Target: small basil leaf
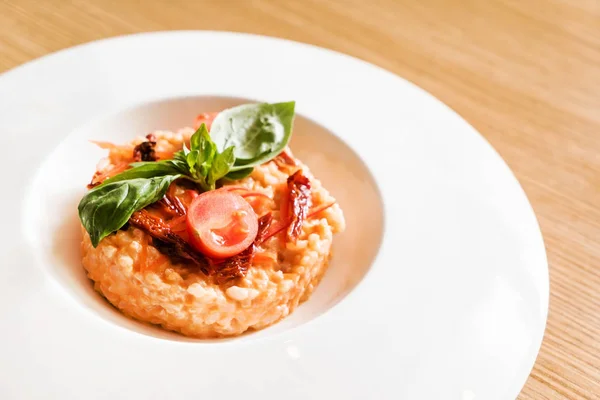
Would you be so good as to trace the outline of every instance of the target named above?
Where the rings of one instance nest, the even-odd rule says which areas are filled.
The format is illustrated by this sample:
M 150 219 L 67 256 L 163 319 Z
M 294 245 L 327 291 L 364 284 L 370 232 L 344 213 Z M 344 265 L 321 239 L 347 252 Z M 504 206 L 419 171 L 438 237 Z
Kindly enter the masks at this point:
M 211 138 L 205 124 L 201 124 L 197 131 L 190 137 L 190 150 L 186 156 L 186 162 L 193 177 L 196 179 L 202 180 L 207 178 L 214 158 L 217 153 L 216 147 Z
M 132 164 L 133 168 L 124 171 L 104 181 L 101 186 L 120 181 L 141 178 L 149 178 L 161 176 L 177 174 L 181 172 L 177 169 L 177 165 L 168 161 L 164 161 L 160 162 L 140 162 Z
M 270 104 L 266 103 L 258 104 L 247 104 L 225 110 L 218 114 L 211 126 L 211 137 L 220 152 L 231 146 L 235 146 L 236 167 L 261 164 L 273 158 L 282 151 L 288 143 L 291 136 L 295 105 L 293 102 Z
M 201 141 L 199 149 L 200 154 L 199 159 L 199 163 L 204 164 L 211 164 L 217 152 L 217 147 L 211 139 L 207 132 L 206 135 Z
M 234 146 L 228 148 L 221 153 L 216 155 L 210 168 L 208 180 L 210 186 L 212 187 L 217 180 L 225 176 L 230 170 L 233 165 L 235 160 L 234 151 Z
M 172 160 L 168 160 L 158 161 L 160 163 L 165 163 L 173 165 L 179 173 L 190 176 L 190 169 L 188 164 L 187 157 L 183 151 L 177 151 L 174 155 Z
M 204 178 L 208 177 L 208 176 L 210 169 L 210 164 L 206 163 L 205 163 L 200 166 L 199 175 Z
M 183 143 L 183 145 L 182 149 L 183 155 L 187 156 L 187 155 L 190 151 L 187 147 L 185 143 Z
M 180 162 L 187 163 L 186 157 L 189 152 L 191 151 L 187 150 L 187 153 L 185 150 L 181 150 L 174 153 L 173 158 L 174 161 L 178 161 Z
M 195 173 L 197 164 L 198 164 L 199 152 L 198 150 L 194 149 L 189 152 L 186 157 L 186 162 L 188 166 L 193 175 Z
M 203 123 L 190 138 L 190 151 L 193 150 L 199 150 L 201 146 L 201 143 L 208 137 L 210 141 L 210 138 L 206 125 Z
M 199 157 L 200 169 L 200 175 L 204 178 L 208 178 L 209 173 L 211 169 L 212 165 L 218 154 L 217 152 L 216 145 L 209 139 L 203 142 Z
M 96 247 L 103 238 L 116 231 L 126 223 L 134 212 L 140 210 L 162 198 L 171 183 L 180 177 L 180 175 L 167 175 L 153 178 L 138 178 L 113 182 L 99 186 L 91 190 L 83 197 L 78 206 L 79 216 L 82 223 L 89 235 L 93 246 Z
M 248 176 L 253 172 L 254 168 L 250 167 L 251 168 L 246 168 L 240 169 L 233 171 L 231 171 L 224 176 L 223 178 L 231 181 L 238 180 L 242 179 Z
M 168 160 L 167 163 L 169 163 L 174 166 L 175 169 L 181 174 L 190 176 L 189 166 L 188 168 L 187 162 L 178 160 Z

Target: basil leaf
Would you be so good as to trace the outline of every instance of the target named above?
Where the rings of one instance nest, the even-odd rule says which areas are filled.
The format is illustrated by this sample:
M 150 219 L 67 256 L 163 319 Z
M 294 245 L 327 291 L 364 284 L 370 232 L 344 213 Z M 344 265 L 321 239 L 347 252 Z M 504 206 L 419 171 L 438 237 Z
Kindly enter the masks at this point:
M 201 124 L 197 131 L 190 137 L 190 150 L 186 155 L 184 149 L 184 152 L 187 164 L 192 175 L 196 179 L 206 179 L 210 170 L 211 165 L 217 153 L 216 146 L 212 141 L 205 124 Z
M 173 165 L 173 167 L 181 174 L 190 176 L 189 175 L 189 168 L 186 162 L 178 160 L 166 160 L 165 163 Z
M 221 153 L 216 155 L 210 169 L 208 178 L 208 182 L 210 186 L 214 188 L 214 185 L 217 180 L 225 176 L 229 172 L 235 161 L 234 150 L 233 145 Z
M 133 168 L 124 171 L 104 181 L 101 186 L 120 181 L 141 178 L 150 178 L 168 175 L 178 174 L 181 172 L 178 167 L 178 165 L 168 160 L 169 161 L 153 162 L 141 162 L 132 164 Z
M 185 175 L 190 176 L 190 169 L 188 163 L 187 158 L 183 151 L 177 151 L 174 155 L 172 160 L 165 160 L 154 162 L 148 162 L 151 163 L 163 163 L 172 165 L 176 169 L 178 173 Z
M 189 169 L 192 173 L 193 174 L 195 174 L 196 170 L 196 165 L 198 164 L 199 152 L 198 150 L 194 149 L 189 152 L 186 157 L 186 162 Z
M 291 136 L 295 105 L 293 102 L 270 104 L 266 103 L 256 104 L 247 104 L 225 110 L 218 114 L 212 124 L 211 131 L 211 137 L 220 152 L 231 146 L 235 146 L 234 154 L 236 159 L 234 170 L 261 164 L 273 158 L 282 151 L 288 143 Z
M 83 197 L 78 206 L 79 216 L 82 223 L 89 235 L 93 246 L 96 247 L 103 238 L 116 231 L 126 223 L 134 212 L 140 210 L 162 198 L 172 182 L 180 177 L 180 175 L 168 175 L 159 177 L 145 178 L 138 178 L 113 182 L 99 186 L 91 190 Z
M 239 180 L 244 178 L 248 176 L 253 172 L 254 168 L 250 166 L 250 168 L 239 169 L 234 171 L 231 171 L 224 176 L 223 178 L 229 180 Z
M 216 147 L 213 142 L 210 136 L 205 124 L 201 124 L 197 131 L 193 134 L 190 140 L 190 146 L 191 144 L 190 152 L 198 151 L 200 157 L 197 157 L 197 163 L 202 164 L 207 162 L 210 163 L 216 151 Z
M 218 154 L 217 151 L 216 146 L 210 139 L 207 141 L 203 142 L 202 148 L 199 155 L 199 160 L 201 160 L 200 169 L 200 174 L 202 178 L 207 178 L 212 165 Z
M 201 143 L 207 139 L 210 140 L 210 136 L 207 129 L 205 124 L 203 122 L 190 139 L 190 151 L 193 150 L 199 150 L 201 147 Z
M 174 161 L 182 163 L 187 164 L 187 160 L 186 158 L 190 151 L 189 149 L 185 148 L 182 150 L 175 152 L 173 156 L 173 160 L 171 160 L 169 161 Z
M 201 164 L 209 166 L 212 164 L 214 158 L 217 153 L 217 147 L 211 139 L 207 134 L 205 139 L 201 143 L 199 150 L 199 159 Z

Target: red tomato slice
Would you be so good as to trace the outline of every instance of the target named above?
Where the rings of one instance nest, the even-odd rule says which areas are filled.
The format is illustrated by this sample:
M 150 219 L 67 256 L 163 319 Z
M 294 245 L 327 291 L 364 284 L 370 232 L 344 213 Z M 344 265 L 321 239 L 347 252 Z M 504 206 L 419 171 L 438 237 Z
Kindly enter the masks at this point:
M 225 190 L 216 190 L 203 193 L 196 197 L 190 205 L 187 215 L 187 226 L 190 243 L 205 255 L 215 258 L 226 258 L 238 254 L 250 246 L 256 238 L 258 227 L 258 218 L 250 204 L 239 195 Z

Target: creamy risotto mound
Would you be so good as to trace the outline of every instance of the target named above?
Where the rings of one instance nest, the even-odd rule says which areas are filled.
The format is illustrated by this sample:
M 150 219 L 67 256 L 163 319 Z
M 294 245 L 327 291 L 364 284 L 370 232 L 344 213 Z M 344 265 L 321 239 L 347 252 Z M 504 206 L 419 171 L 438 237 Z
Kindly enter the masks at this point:
M 303 222 L 301 233 L 296 241 L 286 240 L 285 234 L 276 234 L 260 245 L 246 275 L 233 281 L 220 284 L 193 265 L 178 264 L 162 254 L 152 245 L 152 238 L 142 230 L 129 225 L 101 240 L 97 247 L 93 248 L 88 233 L 83 228 L 82 262 L 97 291 L 103 295 L 117 308 L 130 317 L 193 337 L 206 338 L 238 335 L 248 330 L 264 328 L 287 316 L 302 302 L 308 298 L 326 271 L 331 252 L 332 235 L 344 229 L 344 218 L 339 205 L 335 204 Z M 255 168 L 251 175 L 231 184 L 265 194 L 272 200 L 252 204 L 258 216 L 271 212 L 276 221 L 279 216 L 279 205 L 284 194 L 290 167 L 272 160 Z M 175 133 L 160 131 L 154 133 L 157 153 L 172 152 L 181 149 L 184 141 L 188 141 L 193 129 L 185 129 Z M 334 199 L 302 163 L 290 155 L 295 164 L 294 169 L 301 169 L 304 175 L 310 179 L 312 208 L 332 203 Z M 98 165 L 99 172 L 120 163 L 125 156 L 122 147 L 110 151 L 109 157 Z M 140 137 L 131 143 L 131 148 L 145 140 Z

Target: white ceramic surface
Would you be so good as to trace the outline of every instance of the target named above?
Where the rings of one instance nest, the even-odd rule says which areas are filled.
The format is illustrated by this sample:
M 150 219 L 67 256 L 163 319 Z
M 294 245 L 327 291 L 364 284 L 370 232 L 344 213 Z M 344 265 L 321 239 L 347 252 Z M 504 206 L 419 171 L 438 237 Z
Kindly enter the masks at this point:
M 0 76 L 0 130 L 4 151 L 0 163 L 3 173 L 3 220 L 0 235 L 0 399 L 181 399 L 209 397 L 223 399 L 512 399 L 518 394 L 533 364 L 543 336 L 548 304 L 548 270 L 542 238 L 534 214 L 520 186 L 498 155 L 464 120 L 431 96 L 402 79 L 368 63 L 327 50 L 288 41 L 241 34 L 206 32 L 173 32 L 127 36 L 79 46 L 36 60 Z M 296 100 L 299 116 L 293 145 L 338 198 L 348 214 L 349 229 L 335 244 L 340 252 L 315 296 L 284 321 L 261 332 L 226 341 L 189 340 L 127 320 L 100 300 L 77 267 L 77 230 L 72 222 L 76 202 L 101 152 L 89 148 L 87 138 L 125 140 L 153 128 L 175 128 L 207 107 L 235 98 L 270 101 Z

